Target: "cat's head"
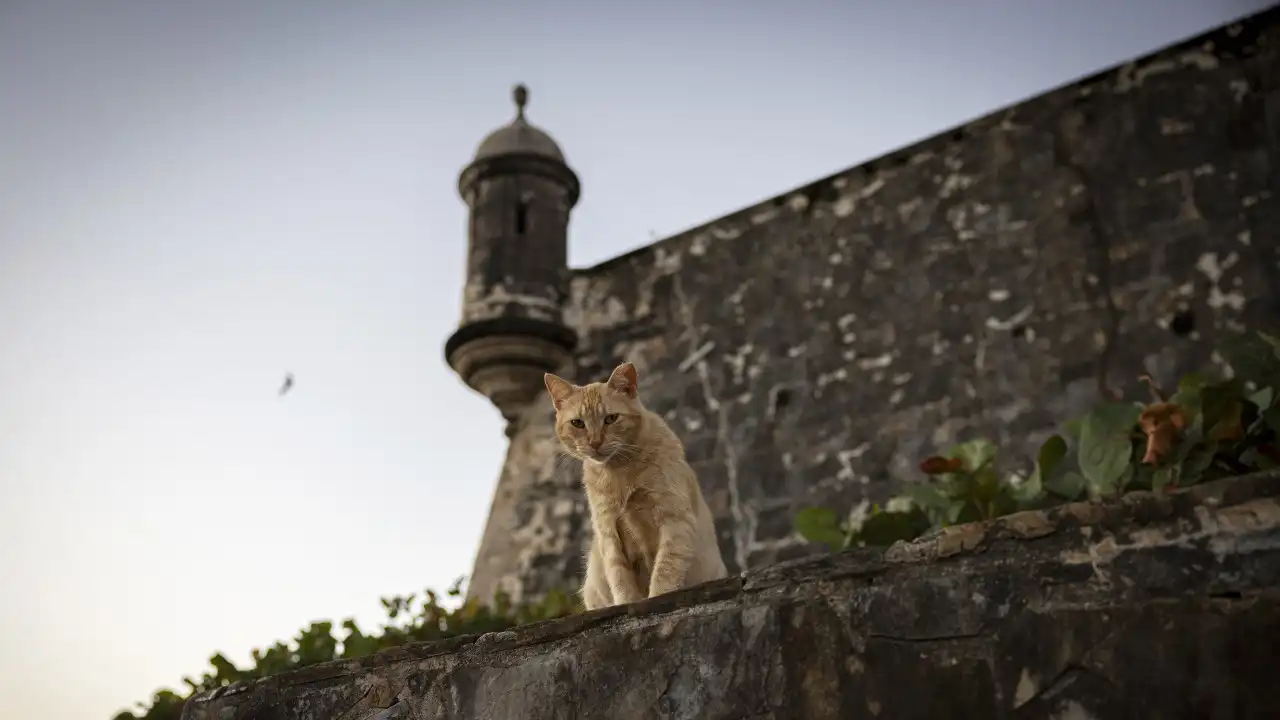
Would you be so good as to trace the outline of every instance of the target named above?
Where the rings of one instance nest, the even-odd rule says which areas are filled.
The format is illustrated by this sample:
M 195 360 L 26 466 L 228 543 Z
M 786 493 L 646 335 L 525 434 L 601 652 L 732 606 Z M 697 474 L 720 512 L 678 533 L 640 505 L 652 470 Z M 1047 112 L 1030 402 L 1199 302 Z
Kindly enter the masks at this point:
M 635 454 L 638 449 L 636 443 L 641 424 L 642 407 L 637 395 L 637 375 L 634 366 L 628 362 L 617 367 L 607 381 L 577 386 L 549 372 L 543 377 L 556 411 L 556 434 L 569 453 L 585 462 L 604 464 L 614 457 L 624 459 Z

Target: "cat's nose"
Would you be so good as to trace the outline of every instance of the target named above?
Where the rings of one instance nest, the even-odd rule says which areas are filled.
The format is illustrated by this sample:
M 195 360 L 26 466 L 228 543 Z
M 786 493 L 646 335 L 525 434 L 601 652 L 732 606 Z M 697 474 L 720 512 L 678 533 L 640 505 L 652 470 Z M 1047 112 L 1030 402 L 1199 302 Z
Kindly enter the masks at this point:
M 594 439 L 589 441 L 589 442 L 593 449 L 599 449 L 599 448 L 603 442 L 603 438 L 598 439 Z

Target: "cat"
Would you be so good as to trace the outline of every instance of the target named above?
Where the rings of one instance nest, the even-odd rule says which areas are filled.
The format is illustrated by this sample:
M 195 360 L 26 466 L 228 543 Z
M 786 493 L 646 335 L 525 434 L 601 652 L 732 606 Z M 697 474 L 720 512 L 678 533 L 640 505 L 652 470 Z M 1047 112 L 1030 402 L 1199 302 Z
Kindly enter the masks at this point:
M 728 576 L 717 542 L 712 514 L 704 499 L 695 473 L 686 460 L 682 443 L 661 417 L 645 408 L 638 397 L 637 371 L 630 362 L 619 365 L 606 382 L 577 386 L 553 374 L 543 376 L 556 411 L 556 435 L 568 453 L 583 462 L 582 477 L 590 511 L 592 536 L 581 597 L 587 610 L 630 603 Z

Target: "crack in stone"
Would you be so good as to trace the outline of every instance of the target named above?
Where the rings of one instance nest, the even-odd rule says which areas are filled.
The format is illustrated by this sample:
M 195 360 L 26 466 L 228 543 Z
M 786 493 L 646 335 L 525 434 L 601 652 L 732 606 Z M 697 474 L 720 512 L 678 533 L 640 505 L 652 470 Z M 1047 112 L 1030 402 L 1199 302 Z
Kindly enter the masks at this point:
M 708 412 L 715 414 L 717 443 L 722 449 L 728 484 L 730 510 L 734 523 L 733 530 L 735 561 L 740 572 L 746 570 L 749 550 L 755 535 L 754 519 L 743 507 L 737 472 L 737 453 L 732 441 L 727 408 L 713 393 L 705 353 L 693 363 L 699 378 Z M 689 340 L 693 355 L 705 346 L 701 333 L 696 327 L 690 302 L 684 290 L 680 275 L 673 275 L 673 295 L 677 302 L 678 316 L 684 327 L 684 335 Z
M 1060 124 L 1055 126 L 1053 147 L 1055 159 L 1060 166 L 1070 171 L 1078 179 L 1083 191 L 1084 205 L 1078 213 L 1086 219 L 1095 257 L 1093 270 L 1098 280 L 1097 289 L 1104 303 L 1104 342 L 1096 363 L 1097 389 L 1099 396 L 1107 400 L 1119 400 L 1122 394 L 1111 386 L 1108 380 L 1113 353 L 1118 340 L 1121 322 L 1121 313 L 1115 300 L 1111 280 L 1111 235 L 1102 220 L 1091 176 L 1082 165 L 1073 158 L 1070 149 L 1072 143 L 1067 130 Z
M 1072 663 L 1065 666 L 1050 682 L 1044 689 L 1034 694 L 1027 701 L 1016 707 L 1021 707 L 1038 699 L 1051 700 L 1070 686 L 1078 677 L 1088 674 L 1087 669 L 1080 665 Z
M 1025 706 L 1041 698 L 1051 700 L 1073 683 L 1077 677 L 1084 675 L 1092 675 L 1102 678 L 1114 686 L 1110 679 L 1090 669 L 1089 665 L 1098 650 L 1113 643 L 1136 621 L 1131 618 L 1108 631 L 1106 635 L 1089 645 L 1088 649 L 1078 655 L 1077 659 L 1066 662 L 1061 670 L 1046 684 L 1021 703 L 1015 704 L 1014 709 Z
M 920 637 L 904 637 L 880 633 L 871 632 L 866 635 L 867 640 L 880 640 L 899 644 L 932 646 L 955 642 L 961 642 L 969 640 L 985 639 L 990 636 L 986 632 L 960 633 L 947 635 Z

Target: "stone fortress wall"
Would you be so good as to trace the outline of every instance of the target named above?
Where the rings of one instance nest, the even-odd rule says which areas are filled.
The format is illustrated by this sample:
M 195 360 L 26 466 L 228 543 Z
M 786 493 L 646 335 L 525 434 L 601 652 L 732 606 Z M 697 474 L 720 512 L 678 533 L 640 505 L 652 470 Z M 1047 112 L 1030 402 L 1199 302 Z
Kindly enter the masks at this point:
M 1280 11 L 1274 9 L 1060 88 L 589 269 L 548 268 L 546 257 L 563 263 L 565 230 L 579 182 L 550 138 L 520 117 L 488 138 L 460 183 L 473 212 L 464 322 L 447 347 L 450 365 L 508 416 L 510 444 L 470 583 L 470 595 L 488 600 L 500 588 L 520 600 L 577 584 L 589 529 L 577 468 L 558 467 L 550 404 L 543 395 L 541 373 L 550 369 L 581 383 L 601 379 L 623 358 L 638 365 L 643 399 L 681 435 L 717 521 L 724 556 L 733 573 L 815 552 L 792 535 L 791 518 L 804 505 L 849 506 L 863 498 L 881 501 L 918 476 L 915 464 L 935 448 L 975 436 L 991 437 L 1014 458 L 1024 457 L 1063 420 L 1082 413 L 1108 391 L 1145 398 L 1135 378 L 1145 371 L 1162 384 L 1215 359 L 1211 349 L 1218 334 L 1280 314 Z

